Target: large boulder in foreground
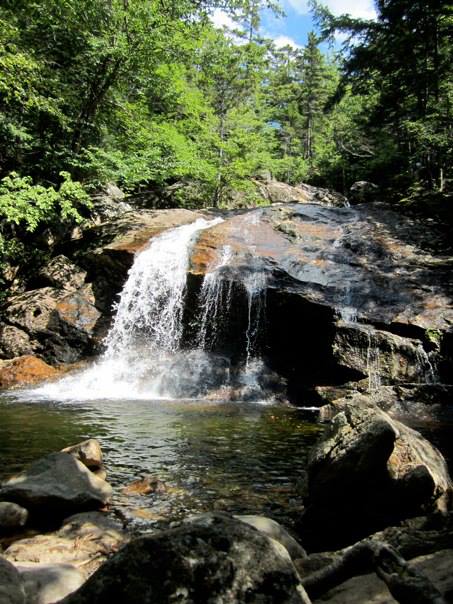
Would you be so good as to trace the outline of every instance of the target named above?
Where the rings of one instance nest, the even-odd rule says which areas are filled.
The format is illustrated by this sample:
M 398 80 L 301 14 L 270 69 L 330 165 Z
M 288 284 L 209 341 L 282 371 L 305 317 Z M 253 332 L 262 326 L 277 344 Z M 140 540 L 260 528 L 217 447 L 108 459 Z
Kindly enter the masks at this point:
M 366 405 L 367 399 L 361 405 L 357 397 L 355 402 L 345 405 L 344 410 L 336 415 L 324 439 L 313 451 L 309 465 L 309 489 L 308 506 L 301 520 L 300 529 L 304 545 L 317 551 L 350 543 L 370 533 L 409 517 L 425 512 L 446 511 L 450 504 L 452 485 L 446 463 L 440 452 L 417 432 L 395 420 L 379 409 Z
M 112 490 L 109 484 L 96 476 L 83 464 L 72 455 L 63 452 L 51 454 L 31 464 L 28 469 L 4 482 L 0 488 L 0 499 L 16 502 L 30 510 L 43 510 L 50 511 L 55 515 L 61 517 L 75 511 L 100 508 L 109 502 Z
M 218 602 L 224 604 L 258 603 L 263 604 L 296 604 L 308 602 L 297 573 L 285 548 L 248 525 L 223 514 L 209 514 L 194 519 L 178 528 L 143 537 L 130 543 L 104 565 L 76 592 L 64 600 L 65 604 L 104 604 L 118 601 L 139 604 L 150 602 L 156 604 L 206 602 Z

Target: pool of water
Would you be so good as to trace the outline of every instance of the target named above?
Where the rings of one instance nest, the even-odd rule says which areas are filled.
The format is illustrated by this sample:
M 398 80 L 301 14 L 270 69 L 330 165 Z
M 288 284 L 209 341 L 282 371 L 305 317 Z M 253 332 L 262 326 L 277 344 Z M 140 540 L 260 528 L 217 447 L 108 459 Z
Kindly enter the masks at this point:
M 264 514 L 290 525 L 300 512 L 304 479 L 308 453 L 323 429 L 314 416 L 301 410 L 284 406 L 237 403 L 214 403 L 202 401 L 158 401 L 108 400 L 76 403 L 35 400 L 21 394 L 0 396 L 0 480 L 24 468 L 26 464 L 42 456 L 90 437 L 98 438 L 102 446 L 109 480 L 113 486 L 115 508 L 135 525 L 165 523 L 191 513 L 212 510 L 222 510 L 237 513 Z M 132 481 L 149 474 L 162 482 L 158 492 L 133 496 L 124 492 L 124 487 Z

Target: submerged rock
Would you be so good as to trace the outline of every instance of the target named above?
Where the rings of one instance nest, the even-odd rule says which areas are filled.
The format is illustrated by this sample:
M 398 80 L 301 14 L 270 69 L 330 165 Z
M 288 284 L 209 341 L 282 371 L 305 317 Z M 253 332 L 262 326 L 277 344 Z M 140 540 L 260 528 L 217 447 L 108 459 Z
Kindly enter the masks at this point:
M 440 452 L 417 432 L 395 420 L 379 409 L 367 406 L 362 407 L 356 403 L 346 404 L 343 411 L 336 415 L 325 437 L 312 453 L 309 465 L 309 486 L 308 507 L 303 516 L 299 527 L 303 542 L 311 549 L 319 550 L 351 542 L 374 531 L 424 511 L 444 511 L 451 506 L 452 485 L 446 463 Z
M 0 490 L 0 499 L 16 502 L 31 510 L 45 510 L 61 517 L 75 511 L 102 507 L 109 502 L 112 490 L 109 484 L 96 476 L 84 465 L 72 456 L 65 453 L 53 453 L 33 463 L 22 473 L 2 483 Z
M 174 600 L 183 603 L 198 602 L 220 602 L 224 604 L 267 603 L 308 603 L 296 571 L 286 550 L 276 542 L 242 522 L 221 514 L 208 514 L 194 519 L 178 528 L 158 533 L 135 540 L 126 546 L 102 567 L 75 593 L 64 600 L 65 604 L 102 603 L 121 601 L 137 604 L 147 601 L 164 604 Z
M 59 373 L 56 369 L 46 363 L 42 360 L 32 355 L 26 355 L 20 357 L 4 361 L 0 361 L 0 389 L 12 388 L 25 385 L 34 384 L 56 377 Z

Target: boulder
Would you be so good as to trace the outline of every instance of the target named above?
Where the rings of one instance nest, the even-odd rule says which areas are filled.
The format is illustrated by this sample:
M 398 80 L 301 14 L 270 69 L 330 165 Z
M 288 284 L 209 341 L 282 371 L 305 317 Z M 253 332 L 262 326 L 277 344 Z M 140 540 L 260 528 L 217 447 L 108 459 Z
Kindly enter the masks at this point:
M 349 192 L 349 200 L 353 203 L 361 203 L 375 200 L 379 191 L 379 187 L 375 184 L 367 181 L 355 181 L 351 186 Z
M 0 555 L 0 600 L 1 604 L 27 604 L 26 595 L 21 576 L 17 569 L 9 562 Z
M 121 524 L 116 521 L 110 516 L 100 512 L 85 512 L 77 514 L 66 519 L 62 527 L 57 531 L 18 540 L 8 547 L 4 554 L 5 558 L 19 567 L 30 566 L 38 564 L 54 566 L 60 564 L 68 564 L 79 568 L 86 577 L 93 573 L 112 554 L 128 541 L 129 537 L 124 532 Z
M 19 565 L 17 568 L 20 573 L 27 599 L 27 604 L 52 604 L 59 601 L 79 588 L 86 581 L 86 576 L 79 570 L 75 566 L 67 564 L 56 564 L 50 565 L 40 564 Z
M 337 326 L 333 342 L 333 355 L 339 365 L 346 367 L 364 376 L 368 377 L 372 386 L 372 381 L 380 382 L 374 385 L 402 383 L 422 383 L 431 382 L 436 379 L 435 370 L 434 355 L 427 352 L 420 340 L 400 336 L 380 330 L 368 325 L 340 322 Z
M 254 183 L 261 197 L 270 203 L 276 203 L 299 202 L 305 203 L 310 201 L 310 197 L 304 189 L 274 180 L 269 180 L 263 181 L 259 180 L 255 180 Z
M 33 349 L 37 351 L 43 351 L 43 355 L 49 362 L 64 363 L 71 363 L 92 352 L 96 344 L 96 325 L 101 315 L 94 305 L 95 301 L 91 285 L 87 285 L 78 290 L 70 292 L 55 288 L 47 287 L 30 291 L 10 298 L 10 302 L 5 311 L 5 317 L 8 323 L 27 333 L 33 343 Z
M 95 602 L 99 604 L 115 601 L 127 602 L 131 604 L 148 601 L 158 603 L 178 601 L 184 603 L 196 602 L 249 603 L 308 603 L 307 598 L 287 551 L 281 545 L 244 523 L 222 514 L 209 514 L 194 519 L 175 529 L 161 532 L 134 540 L 107 562 L 76 592 L 65 599 L 65 604 L 79 604 Z
M 59 255 L 51 259 L 51 260 L 47 265 L 41 269 L 39 276 L 45 283 L 47 286 L 64 289 L 65 290 L 75 290 L 81 288 L 84 284 L 87 273 L 82 269 L 73 263 L 64 255 Z
M 33 463 L 22 473 L 2 483 L 0 489 L 0 499 L 16 502 L 30 510 L 51 512 L 55 517 L 63 517 L 71 512 L 102 507 L 109 502 L 112 490 L 109 484 L 96 476 L 84 465 L 70 454 L 60 452 L 51 454 Z
M 277 522 L 269 518 L 263 516 L 249 515 L 240 515 L 235 518 L 255 528 L 259 531 L 276 541 L 286 548 L 292 560 L 305 558 L 307 554 L 302 546 Z
M 113 183 L 108 183 L 103 189 L 92 196 L 93 209 L 92 212 L 94 219 L 98 222 L 102 222 L 113 219 L 122 215 L 127 212 L 132 210 L 132 206 L 125 201 L 126 195 L 120 188 Z
M 10 388 L 38 383 L 50 379 L 55 378 L 60 372 L 46 363 L 42 360 L 32 355 L 26 355 L 20 357 L 4 361 L 0 361 L 0 389 Z
M 312 453 L 308 470 L 309 475 L 307 508 L 302 517 L 299 528 L 303 544 L 310 549 L 321 550 L 352 542 L 374 531 L 425 511 L 445 511 L 450 506 L 452 485 L 446 463 L 440 452 L 417 432 L 395 420 L 379 409 L 367 405 L 367 398 L 361 406 L 357 399 L 345 405 L 343 410 L 335 416 L 325 436 Z
M 349 200 L 343 195 L 334 190 L 314 186 L 304 183 L 300 183 L 297 187 L 298 189 L 303 191 L 307 197 L 307 201 L 314 203 L 321 203 L 328 206 L 343 207 L 349 207 Z
M 99 441 L 95 439 L 88 439 L 77 444 L 62 449 L 62 452 L 69 453 L 84 464 L 90 470 L 101 468 L 103 464 L 103 459 L 102 450 Z
M 24 508 L 14 503 L 4 501 L 0 501 L 0 533 L 13 531 L 24 527 L 28 519 L 28 511 Z
M 7 359 L 33 354 L 33 352 L 39 350 L 39 343 L 35 341 L 31 342 L 29 335 L 21 329 L 4 323 L 0 323 L 0 358 Z

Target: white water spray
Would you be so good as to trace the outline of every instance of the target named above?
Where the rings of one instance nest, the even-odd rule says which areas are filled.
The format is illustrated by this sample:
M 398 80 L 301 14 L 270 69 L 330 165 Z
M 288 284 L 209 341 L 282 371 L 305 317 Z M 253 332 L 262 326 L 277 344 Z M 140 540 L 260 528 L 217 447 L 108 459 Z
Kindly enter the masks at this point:
M 219 223 L 222 219 L 208 221 L 200 219 L 193 223 L 170 230 L 154 238 L 145 250 L 137 255 L 120 298 L 114 323 L 106 339 L 107 350 L 100 360 L 83 372 L 39 388 L 34 392 L 39 396 L 64 400 L 82 400 L 102 398 L 117 399 L 146 399 L 173 398 L 178 391 L 178 372 L 175 366 L 179 351 L 183 328 L 183 315 L 187 273 L 191 247 L 199 232 Z M 200 356 L 192 359 L 192 373 L 195 378 L 206 370 L 206 359 Z M 172 385 L 171 392 L 167 391 L 165 385 Z

